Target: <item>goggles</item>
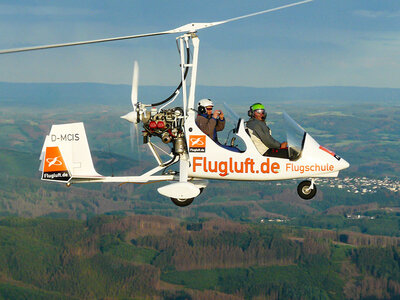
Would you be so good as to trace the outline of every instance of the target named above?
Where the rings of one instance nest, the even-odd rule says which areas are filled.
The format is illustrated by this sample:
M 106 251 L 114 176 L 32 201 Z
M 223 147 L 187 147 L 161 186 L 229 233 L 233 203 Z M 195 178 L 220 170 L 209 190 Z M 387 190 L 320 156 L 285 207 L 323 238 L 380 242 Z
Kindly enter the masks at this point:
M 213 108 L 213 106 L 210 106 L 206 107 L 206 110 L 212 110 Z
M 265 114 L 265 110 L 263 109 L 258 109 L 253 112 L 255 112 L 261 114 Z

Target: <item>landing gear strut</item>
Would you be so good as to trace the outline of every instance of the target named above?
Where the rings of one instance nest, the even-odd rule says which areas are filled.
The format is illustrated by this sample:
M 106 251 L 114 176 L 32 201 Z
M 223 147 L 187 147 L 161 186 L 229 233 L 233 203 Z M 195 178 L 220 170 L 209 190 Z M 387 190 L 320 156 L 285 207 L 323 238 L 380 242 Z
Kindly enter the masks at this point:
M 309 200 L 313 198 L 316 195 L 317 189 L 315 184 L 313 178 L 311 181 L 309 180 L 302 181 L 298 186 L 297 189 L 298 194 L 302 199 Z

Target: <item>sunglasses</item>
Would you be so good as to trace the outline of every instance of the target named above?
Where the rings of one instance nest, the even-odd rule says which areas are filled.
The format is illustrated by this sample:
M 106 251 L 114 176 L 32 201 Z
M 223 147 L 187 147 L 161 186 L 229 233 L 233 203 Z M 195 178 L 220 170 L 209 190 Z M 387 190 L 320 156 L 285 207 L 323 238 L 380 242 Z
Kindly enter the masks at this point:
M 212 105 L 211 107 L 206 107 L 206 110 L 212 110 L 213 109 Z
M 255 110 L 256 113 L 265 114 L 265 110 L 263 109 L 259 109 Z

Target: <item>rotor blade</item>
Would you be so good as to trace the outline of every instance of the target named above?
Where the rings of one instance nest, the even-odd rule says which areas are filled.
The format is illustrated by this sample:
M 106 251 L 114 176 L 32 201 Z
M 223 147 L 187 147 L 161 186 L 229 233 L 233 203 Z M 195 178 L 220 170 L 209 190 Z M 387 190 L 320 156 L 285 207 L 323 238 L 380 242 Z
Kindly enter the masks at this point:
M 271 12 L 291 7 L 303 4 L 314 1 L 312 0 L 306 0 L 298 2 L 278 7 L 257 12 L 237 17 L 221 21 L 206 23 L 190 23 L 186 25 L 177 28 L 170 31 L 170 33 L 191 32 L 195 32 L 202 29 L 211 27 L 219 25 L 238 20 L 254 16 Z
M 136 110 L 136 106 L 138 99 L 138 88 L 139 72 L 139 68 L 137 60 L 136 62 L 135 60 L 133 70 L 132 85 L 131 98 L 132 104 L 134 111 Z
M 312 0 L 304 0 L 306 1 L 302 1 L 274 8 L 249 14 L 242 16 L 237 17 L 225 20 L 226 21 L 217 22 L 220 23 L 215 25 L 217 25 L 226 23 L 250 17 L 258 15 L 275 11 L 291 7 L 303 4 L 314 1 Z
M 2 50 L 1 49 L 0 54 L 4 54 L 47 49 L 63 47 L 82 45 L 98 43 L 115 41 L 138 38 L 170 34 L 181 33 L 192 33 L 202 29 L 215 26 L 242 19 L 266 13 L 275 11 L 310 2 L 314 0 L 306 0 L 274 8 L 234 18 L 229 19 L 222 21 L 206 23 L 190 23 L 180 27 L 170 30 L 152 33 L 134 35 L 100 39 L 84 41 L 58 44 L 38 46 L 21 48 Z
M 21 48 L 11 49 L 4 50 L 0 51 L 0 54 L 4 54 L 20 52 L 28 51 L 41 50 L 54 48 L 83 45 L 99 43 L 106 42 L 116 41 L 130 39 L 145 37 L 155 36 L 176 33 L 171 30 L 167 31 L 152 33 L 135 35 L 110 38 L 91 40 L 86 41 L 74 42 L 58 44 L 38 46 Z

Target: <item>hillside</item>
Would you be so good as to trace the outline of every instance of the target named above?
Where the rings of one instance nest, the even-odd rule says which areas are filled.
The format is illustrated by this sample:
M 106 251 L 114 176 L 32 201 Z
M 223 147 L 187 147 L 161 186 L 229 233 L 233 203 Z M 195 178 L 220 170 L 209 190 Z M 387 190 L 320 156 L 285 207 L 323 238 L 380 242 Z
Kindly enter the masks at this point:
M 399 238 L 384 238 L 338 231 L 318 231 L 271 225 L 248 225 L 221 220 L 193 222 L 183 222 L 170 218 L 135 215 L 127 217 L 96 217 L 87 222 L 68 220 L 40 219 L 26 219 L 10 217 L 0 219 L 0 297 L 8 299 L 38 298 L 43 299 L 75 299 L 90 298 L 137 299 L 143 297 L 170 299 L 249 299 L 255 297 L 259 299 L 282 298 L 299 299 L 390 298 L 399 294 L 400 288 L 399 252 L 397 248 L 400 242 Z

